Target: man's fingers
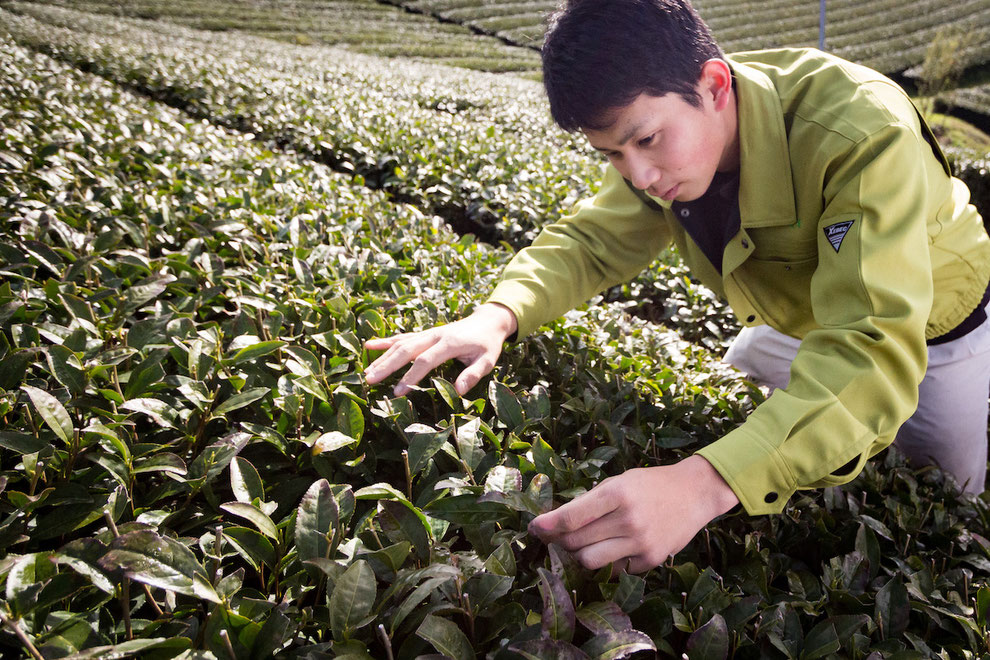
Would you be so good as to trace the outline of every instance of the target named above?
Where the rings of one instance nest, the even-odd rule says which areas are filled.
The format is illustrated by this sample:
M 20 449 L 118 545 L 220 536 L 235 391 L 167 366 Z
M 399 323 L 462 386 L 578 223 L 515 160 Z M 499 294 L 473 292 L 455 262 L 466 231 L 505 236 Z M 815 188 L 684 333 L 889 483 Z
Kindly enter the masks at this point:
M 613 511 L 600 517 L 573 531 L 562 534 L 554 541 L 565 549 L 572 552 L 610 538 L 617 538 L 629 535 L 628 531 L 623 524 L 621 517 Z
M 403 333 L 401 334 L 394 335 L 387 337 L 378 337 L 367 340 L 364 343 L 364 347 L 368 350 L 385 350 L 389 348 L 401 339 L 409 336 L 409 333 Z
M 553 511 L 538 516 L 529 524 L 529 531 L 545 542 L 557 542 L 563 535 L 577 530 L 604 516 L 617 508 L 619 504 L 618 498 L 609 497 L 607 491 L 602 484 Z
M 635 543 L 632 539 L 625 537 L 619 538 L 610 538 L 582 548 L 574 553 L 575 558 L 587 569 L 595 570 L 614 562 L 619 562 L 617 568 L 621 569 L 626 563 L 626 558 L 635 551 Z
M 412 367 L 403 375 L 395 389 L 397 395 L 404 394 L 435 368 L 453 357 L 453 350 L 448 346 L 440 344 L 435 344 L 418 353 L 412 361 Z
M 436 338 L 428 333 L 420 333 L 416 335 L 401 336 L 377 359 L 365 370 L 365 376 L 369 384 L 375 384 L 383 380 L 401 367 L 413 360 L 425 350 L 436 342 Z M 387 341 L 393 338 L 386 338 L 382 341 Z
M 650 559 L 643 555 L 638 555 L 630 558 L 625 568 L 625 572 L 630 573 L 643 573 L 657 566 L 658 562 L 650 560 Z
M 491 357 L 486 354 L 472 361 L 468 365 L 459 375 L 454 384 L 455 389 L 462 397 L 472 388 L 486 375 L 492 370 L 497 356 Z

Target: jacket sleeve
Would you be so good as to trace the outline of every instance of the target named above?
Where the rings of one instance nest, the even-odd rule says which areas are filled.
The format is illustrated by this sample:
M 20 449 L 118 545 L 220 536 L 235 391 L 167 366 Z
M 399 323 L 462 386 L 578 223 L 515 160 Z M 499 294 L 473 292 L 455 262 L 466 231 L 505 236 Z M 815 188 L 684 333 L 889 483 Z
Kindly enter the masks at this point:
M 811 281 L 810 297 L 817 327 L 804 337 L 792 366 L 789 386 L 773 393 L 740 427 L 698 452 L 712 463 L 736 493 L 749 514 L 779 513 L 796 489 L 834 485 L 853 479 L 868 458 L 891 444 L 899 427 L 916 410 L 919 386 L 928 364 L 924 329 L 932 306 L 933 290 L 926 217 L 929 212 L 928 147 L 908 125 L 892 124 L 866 137 L 829 165 L 823 198 L 825 205 L 818 227 L 818 264 Z
M 626 183 L 614 168 L 608 166 L 599 194 L 578 204 L 571 214 L 544 228 L 532 244 L 518 253 L 506 267 L 499 282 L 487 301 L 503 304 L 515 314 L 518 325 L 517 337 L 527 336 L 543 323 L 555 319 L 608 287 L 630 279 L 651 263 L 670 242 L 671 235 L 662 211 L 651 209 Z

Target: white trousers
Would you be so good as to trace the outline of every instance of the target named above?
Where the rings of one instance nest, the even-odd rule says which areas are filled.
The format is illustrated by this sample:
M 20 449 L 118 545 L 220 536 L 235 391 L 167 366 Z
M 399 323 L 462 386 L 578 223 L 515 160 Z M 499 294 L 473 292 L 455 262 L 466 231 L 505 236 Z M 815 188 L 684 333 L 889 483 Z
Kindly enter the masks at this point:
M 928 347 L 928 368 L 919 389 L 919 404 L 916 412 L 898 431 L 894 443 L 914 465 L 936 464 L 951 475 L 965 492 L 976 494 L 983 493 L 987 468 L 988 397 L 990 393 L 990 319 L 965 336 L 943 344 Z M 724 361 L 742 371 L 755 381 L 773 388 L 785 388 L 790 379 L 790 367 L 801 341 L 764 326 L 743 329 L 727 351 Z

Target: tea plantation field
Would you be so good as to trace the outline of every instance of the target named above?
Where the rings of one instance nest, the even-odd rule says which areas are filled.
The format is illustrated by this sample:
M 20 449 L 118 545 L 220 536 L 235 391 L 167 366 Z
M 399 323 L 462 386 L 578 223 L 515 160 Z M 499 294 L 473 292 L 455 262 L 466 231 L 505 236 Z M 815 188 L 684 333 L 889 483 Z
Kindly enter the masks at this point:
M 429 16 L 411 13 L 401 8 L 371 0 L 178 0 L 53 0 L 47 4 L 117 16 L 164 20 L 181 25 L 222 32 L 233 30 L 293 43 L 339 45 L 358 52 L 389 57 L 396 56 L 428 60 L 448 65 L 488 71 L 512 71 L 539 74 L 539 57 L 538 52 L 505 44 L 498 38 L 477 33 L 468 26 L 452 23 L 442 23 Z
M 933 0 L 885 0 L 869 3 L 846 0 L 829 0 L 826 13 L 826 45 L 831 52 L 888 73 L 902 71 L 920 62 L 928 45 L 942 26 L 952 25 L 966 32 L 973 32 L 975 38 L 964 54 L 973 67 L 990 61 L 990 7 L 979 0 L 966 0 L 950 3 Z M 727 52 L 772 47 L 818 45 L 820 2 L 816 0 L 772 0 L 764 3 L 747 0 L 697 0 L 694 4 Z M 412 8 L 501 37 L 509 42 L 538 49 L 543 39 L 542 20 L 558 4 L 553 0 L 526 0 L 514 2 L 484 2 L 480 0 L 392 0 L 395 4 Z
M 454 364 L 405 397 L 363 381 L 364 339 L 454 320 L 482 300 L 505 263 L 546 221 L 592 190 L 602 165 L 581 142 L 550 126 L 537 82 L 149 21 L 26 3 L 0 4 L 0 636 L 3 657 L 73 658 L 561 658 L 686 657 L 693 658 L 956 658 L 990 653 L 990 508 L 985 500 L 953 496 L 937 470 L 912 471 L 891 451 L 878 458 L 850 485 L 796 495 L 781 516 L 720 518 L 666 565 L 640 576 L 583 571 L 567 553 L 527 536 L 528 521 L 626 468 L 674 462 L 737 426 L 764 395 L 717 361 L 735 325 L 711 294 L 688 280 L 672 254 L 638 278 L 508 348 L 497 371 L 463 398 L 453 391 Z M 984 160 L 957 157 L 956 167 L 987 195 Z

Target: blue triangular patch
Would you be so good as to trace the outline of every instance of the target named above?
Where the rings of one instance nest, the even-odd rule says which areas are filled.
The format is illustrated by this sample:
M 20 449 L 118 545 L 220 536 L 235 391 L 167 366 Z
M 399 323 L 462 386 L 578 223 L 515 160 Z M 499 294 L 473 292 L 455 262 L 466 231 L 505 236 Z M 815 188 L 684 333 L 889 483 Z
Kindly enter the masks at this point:
M 830 225 L 824 228 L 824 232 L 826 237 L 836 252 L 838 252 L 845 236 L 855 221 L 849 220 Z

